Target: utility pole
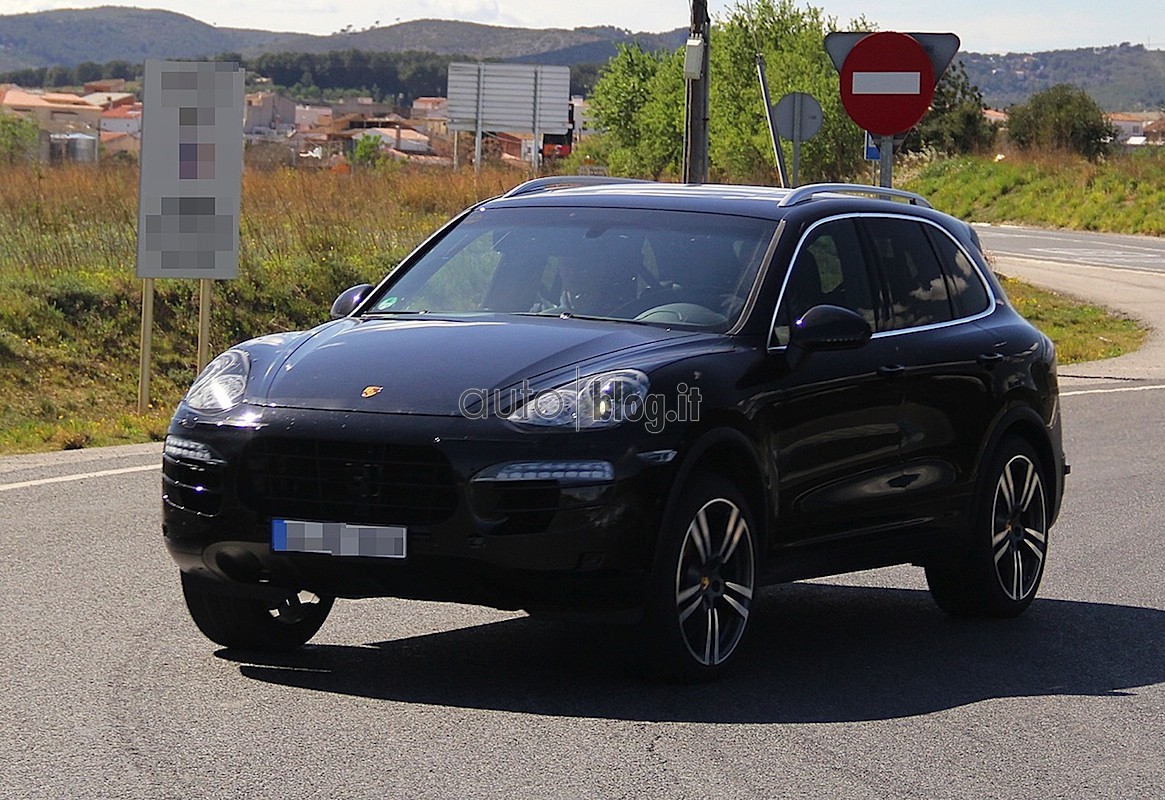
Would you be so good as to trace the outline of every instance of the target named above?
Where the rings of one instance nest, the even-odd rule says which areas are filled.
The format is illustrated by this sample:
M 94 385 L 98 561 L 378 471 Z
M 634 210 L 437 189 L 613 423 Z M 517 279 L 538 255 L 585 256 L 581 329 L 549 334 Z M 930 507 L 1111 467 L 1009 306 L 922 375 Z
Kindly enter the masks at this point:
M 709 111 L 709 43 L 710 21 L 707 8 L 707 0 L 691 0 L 691 26 L 685 51 L 684 74 L 686 83 L 685 127 L 683 161 L 683 182 L 688 183 L 702 183 L 707 180 L 709 159 L 709 138 L 708 133 Z

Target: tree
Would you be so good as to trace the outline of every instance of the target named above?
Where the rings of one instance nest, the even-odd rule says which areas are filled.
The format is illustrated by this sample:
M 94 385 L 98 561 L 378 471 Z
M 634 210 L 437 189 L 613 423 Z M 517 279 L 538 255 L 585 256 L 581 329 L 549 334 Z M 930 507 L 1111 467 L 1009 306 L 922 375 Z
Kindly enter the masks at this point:
M 32 121 L 20 116 L 0 111 L 0 163 L 10 165 L 33 158 L 39 140 L 40 132 L 38 126 Z
M 619 147 L 634 150 L 642 138 L 642 121 L 638 115 L 650 98 L 648 87 L 666 56 L 662 54 L 645 51 L 639 43 L 619 44 L 617 53 L 602 70 L 590 101 L 590 109 L 598 126 L 608 134 L 614 137 Z
M 903 150 L 933 149 L 950 155 L 982 152 L 990 148 L 994 141 L 997 130 L 983 115 L 984 104 L 980 89 L 970 82 L 964 63 L 960 61 L 947 69 L 936 86 L 930 109 L 906 140 Z
M 820 132 L 802 144 L 800 173 L 803 181 L 847 179 L 862 170 L 862 132 L 849 118 L 841 104 L 837 73 L 823 46 L 824 35 L 837 28 L 836 18 L 827 17 L 822 10 L 811 6 L 799 8 L 790 0 L 762 0 L 732 7 L 712 31 L 711 144 L 713 166 L 733 181 L 772 182 L 776 165 L 756 69 L 757 50 L 764 56 L 771 99 L 775 103 L 788 92 L 803 92 L 813 95 L 822 106 L 823 122 Z M 848 25 L 847 30 L 868 30 L 869 24 L 859 18 Z M 791 143 L 783 142 L 787 159 L 791 158 Z
M 757 49 L 765 56 L 774 101 L 789 91 L 812 93 L 823 105 L 824 126 L 802 149 L 802 174 L 812 181 L 848 178 L 862 170 L 861 131 L 851 122 L 841 106 L 836 73 L 823 46 L 824 33 L 836 27 L 836 21 L 815 8 L 797 9 L 791 0 L 758 0 L 730 9 L 726 18 L 717 21 L 711 33 L 710 126 L 712 171 L 731 181 L 772 182 L 775 162 L 756 70 Z M 612 141 L 605 146 L 613 173 L 658 175 L 679 170 L 682 151 L 685 84 L 682 74 L 683 50 L 671 54 L 649 53 L 636 44 L 623 46 L 602 71 L 590 101 L 597 124 Z M 855 30 L 869 27 L 862 19 L 849 24 Z
M 1077 153 L 1091 160 L 1096 160 L 1109 154 L 1119 132 L 1108 120 L 1102 109 L 1083 89 L 1067 84 L 1060 84 L 1031 96 L 1028 103 L 1010 108 L 1008 123 L 1008 137 L 1021 150 L 1065 150 Z
M 351 160 L 354 164 L 366 167 L 376 167 L 384 158 L 380 145 L 381 141 L 378 135 L 369 134 L 358 138 L 352 153 Z

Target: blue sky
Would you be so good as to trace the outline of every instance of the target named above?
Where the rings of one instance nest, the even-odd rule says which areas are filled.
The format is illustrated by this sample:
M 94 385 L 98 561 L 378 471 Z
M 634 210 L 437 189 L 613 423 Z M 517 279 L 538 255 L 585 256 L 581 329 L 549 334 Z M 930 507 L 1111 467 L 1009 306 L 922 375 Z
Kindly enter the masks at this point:
M 844 24 L 862 13 L 882 30 L 952 32 L 960 36 L 965 51 L 1001 53 L 1102 46 L 1127 42 L 1165 49 L 1165 2 L 1158 0 L 992 0 L 931 2 L 927 0 L 823 0 L 812 3 Z M 688 25 L 689 7 L 687 0 L 573 0 L 567 2 L 484 0 L 395 0 L 386 4 L 337 0 L 297 0 L 289 3 L 249 0 L 158 0 L 133 5 L 173 10 L 218 26 L 285 30 L 319 34 L 333 33 L 349 25 L 359 28 L 421 18 L 455 19 L 507 26 L 569 28 L 594 25 L 610 25 L 635 31 L 660 31 Z M 0 0 L 0 14 L 118 4 L 114 0 Z M 736 3 L 709 0 L 713 16 Z

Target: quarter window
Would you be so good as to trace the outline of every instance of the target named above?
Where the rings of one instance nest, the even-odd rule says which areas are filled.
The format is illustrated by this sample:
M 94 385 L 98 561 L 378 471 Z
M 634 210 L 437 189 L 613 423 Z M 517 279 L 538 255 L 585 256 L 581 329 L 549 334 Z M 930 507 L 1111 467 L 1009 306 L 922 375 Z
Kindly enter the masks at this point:
M 930 234 L 941 259 L 947 279 L 948 290 L 958 316 L 972 316 L 982 313 L 990 307 L 990 297 L 976 268 L 964 252 L 951 237 L 939 231 L 931 229 Z

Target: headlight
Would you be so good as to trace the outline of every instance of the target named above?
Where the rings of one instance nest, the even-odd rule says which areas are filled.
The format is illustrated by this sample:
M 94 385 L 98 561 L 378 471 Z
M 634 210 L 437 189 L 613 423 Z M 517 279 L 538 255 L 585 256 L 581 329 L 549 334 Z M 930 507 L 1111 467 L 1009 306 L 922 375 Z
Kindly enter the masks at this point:
M 186 404 L 197 411 L 218 413 L 229 410 L 240 404 L 244 397 L 250 365 L 249 358 L 244 351 L 232 349 L 223 353 L 212 360 L 194 382 L 185 398 Z
M 552 427 L 573 427 L 577 430 L 613 427 L 625 421 L 635 421 L 642 418 L 650 382 L 645 374 L 637 370 L 618 370 L 593 376 L 582 377 L 562 386 L 536 393 L 507 417 L 508 421 L 525 425 Z

